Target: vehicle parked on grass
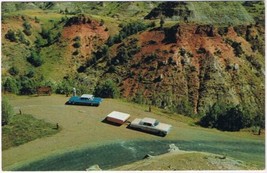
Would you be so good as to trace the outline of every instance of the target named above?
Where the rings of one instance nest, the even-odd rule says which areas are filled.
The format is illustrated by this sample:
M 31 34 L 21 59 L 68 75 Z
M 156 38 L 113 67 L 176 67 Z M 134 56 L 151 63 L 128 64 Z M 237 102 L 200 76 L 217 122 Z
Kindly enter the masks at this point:
M 124 124 L 130 117 L 130 114 L 125 113 L 116 111 L 112 111 L 111 113 L 107 115 L 106 120 L 112 123 L 114 123 L 120 125 Z
M 84 105 L 95 106 L 99 106 L 103 99 L 98 97 L 94 97 L 93 95 L 87 94 L 83 94 L 83 95 L 79 97 L 80 96 L 73 96 L 68 100 L 67 104 L 78 105 Z
M 148 118 L 146 117 L 142 119 L 137 118 L 133 120 L 129 126 L 131 128 L 147 132 L 155 134 L 162 136 L 164 136 L 168 134 L 172 126 L 168 124 L 162 123 L 161 123 L 157 120 L 152 118 Z

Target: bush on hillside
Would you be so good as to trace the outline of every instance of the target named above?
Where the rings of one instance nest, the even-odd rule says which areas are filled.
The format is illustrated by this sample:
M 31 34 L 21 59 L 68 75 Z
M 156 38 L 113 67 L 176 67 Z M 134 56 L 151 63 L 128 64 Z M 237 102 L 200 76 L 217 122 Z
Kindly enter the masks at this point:
M 114 44 L 120 43 L 123 39 L 131 35 L 138 33 L 138 32 L 146 30 L 148 27 L 152 27 L 153 25 L 154 24 L 150 24 L 148 25 L 139 21 L 133 21 L 135 22 L 128 23 L 122 26 L 122 28 L 119 34 L 115 35 L 114 37 L 110 37 L 107 42 L 108 47 L 109 46 L 112 46 Z
M 243 128 L 248 127 L 252 125 L 252 120 L 251 116 L 247 115 L 239 105 L 235 106 L 232 106 L 220 103 L 215 103 L 206 114 L 205 116 L 201 118 L 199 124 L 204 127 L 216 128 L 220 130 L 227 131 L 238 131 Z
M 119 97 L 119 90 L 115 83 L 111 80 L 107 80 L 99 84 L 95 87 L 94 94 L 96 96 L 106 98 L 115 98 Z
M 34 43 L 35 43 L 36 48 L 40 48 L 47 44 L 47 41 L 39 37 L 37 37 Z
M 42 65 L 43 64 L 43 60 L 42 59 L 38 53 L 34 51 L 32 51 L 31 54 L 27 59 L 27 61 L 33 65 L 33 66 L 38 67 Z
M 72 83 L 70 80 L 66 79 L 63 80 L 63 81 L 56 86 L 56 93 L 59 94 L 69 94 L 71 93 L 74 86 L 70 83 Z
M 24 29 L 23 32 L 28 36 L 30 36 L 32 34 L 31 29 L 32 28 L 30 24 L 30 22 L 29 24 L 26 20 L 23 24 Z
M 3 101 L 2 99 L 2 126 L 6 125 L 10 122 L 9 121 L 14 114 L 14 111 L 12 107 L 7 99 L 8 98 L 2 97 Z
M 235 41 L 234 41 L 231 46 L 234 48 L 234 52 L 236 56 L 241 57 L 239 56 L 243 54 L 243 50 L 241 46 L 241 43 L 239 43 Z
M 17 76 L 15 75 L 19 74 L 19 70 L 16 66 L 12 66 L 8 71 L 10 75 L 11 74 L 13 76 Z
M 32 69 L 31 69 L 27 72 L 26 76 L 29 78 L 33 78 L 35 74 L 34 70 Z
M 137 92 L 133 98 L 132 99 L 133 102 L 140 104 L 145 104 L 145 98 L 143 94 L 143 92 L 139 92 L 141 91 Z
M 7 78 L 4 83 L 3 86 L 4 91 L 17 94 L 19 90 L 18 84 L 16 80 L 12 78 Z
M 80 48 L 81 45 L 80 42 L 75 42 L 73 45 L 74 48 Z
M 12 42 L 17 42 L 16 34 L 15 33 L 13 30 L 9 29 L 5 36 L 5 38 L 11 41 Z
M 28 46 L 30 45 L 30 43 L 25 37 L 25 36 L 21 30 L 19 30 L 17 36 L 18 36 L 18 40 L 22 43 Z
M 36 93 L 36 91 L 37 83 L 32 79 L 27 78 L 29 77 L 23 76 L 20 79 L 20 91 L 19 91 L 21 95 L 30 95 Z
M 194 113 L 192 104 L 187 100 L 186 99 L 182 99 L 182 100 L 175 105 L 174 104 L 175 108 L 175 112 L 179 114 L 182 114 L 188 116 L 192 116 Z

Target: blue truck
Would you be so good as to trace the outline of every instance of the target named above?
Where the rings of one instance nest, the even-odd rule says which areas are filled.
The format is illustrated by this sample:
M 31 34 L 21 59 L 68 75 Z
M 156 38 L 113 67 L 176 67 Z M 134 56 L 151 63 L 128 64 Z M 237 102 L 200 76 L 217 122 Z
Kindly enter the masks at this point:
M 94 97 L 93 95 L 88 94 L 84 94 L 81 96 L 73 96 L 68 100 L 67 104 L 78 105 L 84 105 L 95 106 L 99 106 L 103 99 L 98 97 Z

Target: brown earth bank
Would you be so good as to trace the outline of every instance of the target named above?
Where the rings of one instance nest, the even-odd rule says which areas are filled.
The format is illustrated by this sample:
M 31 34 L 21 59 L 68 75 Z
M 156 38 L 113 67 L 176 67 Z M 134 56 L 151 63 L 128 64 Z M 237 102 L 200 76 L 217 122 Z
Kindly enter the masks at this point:
M 117 81 L 123 96 L 129 98 L 135 98 L 138 94 L 142 94 L 146 103 L 156 105 L 160 107 L 170 107 L 180 102 L 181 99 L 186 100 L 193 109 L 195 113 L 204 113 L 215 103 L 222 100 L 226 103 L 236 105 L 240 104 L 245 107 L 248 107 L 255 112 L 263 112 L 263 101 L 264 89 L 262 81 L 264 77 L 263 68 L 255 68 L 259 73 L 258 77 L 253 71 L 254 69 L 247 59 L 249 57 L 263 65 L 263 60 L 258 51 L 253 51 L 251 42 L 246 40 L 244 35 L 239 34 L 253 28 L 259 37 L 261 31 L 257 31 L 256 26 L 220 27 L 209 25 L 185 24 L 177 24 L 170 27 L 160 28 L 153 28 L 137 34 L 124 40 L 121 44 L 114 45 L 111 49 L 113 53 L 109 61 L 114 62 L 116 72 L 112 73 L 108 72 L 110 63 L 107 64 L 103 71 L 104 78 L 112 78 Z M 137 49 L 140 50 L 124 62 L 118 58 L 120 53 L 124 51 L 132 52 Z M 233 43 L 240 44 L 240 49 L 243 54 L 237 55 L 236 48 L 233 47 Z M 101 63 L 92 69 L 102 69 Z M 255 33 L 250 32 L 250 36 L 256 38 Z M 225 29 L 225 33 L 220 33 Z M 249 92 L 247 88 L 251 89 Z M 255 86 L 255 89 L 251 86 Z
M 20 109 L 23 113 L 32 114 L 36 118 L 41 119 L 54 124 L 58 123 L 62 130 L 58 133 L 49 137 L 40 138 L 17 147 L 13 147 L 7 150 L 2 151 L 2 170 L 11 170 L 15 168 L 37 160 L 67 152 L 85 148 L 92 148 L 117 142 L 122 140 L 125 141 L 137 140 L 150 141 L 176 141 L 178 140 L 191 142 L 194 141 L 200 141 L 215 142 L 215 147 L 221 143 L 242 141 L 243 143 L 252 142 L 260 143 L 264 142 L 264 135 L 259 136 L 244 132 L 223 132 L 213 129 L 207 129 L 189 125 L 181 121 L 188 121 L 180 115 L 170 115 L 163 113 L 156 108 L 152 108 L 152 112 L 148 112 L 148 107 L 113 99 L 105 99 L 99 107 L 78 106 L 64 105 L 69 98 L 61 95 L 43 96 L 20 96 L 8 95 L 10 102 L 17 113 Z M 162 122 L 167 123 L 172 125 L 172 130 L 167 136 L 161 137 L 133 130 L 126 128 L 126 124 L 119 126 L 115 126 L 102 122 L 109 113 L 115 110 L 131 114 L 129 122 L 137 118 L 150 117 L 155 118 Z M 257 159 L 248 162 L 263 164 L 260 156 L 256 155 Z M 217 169 L 211 165 L 210 169 Z M 198 157 L 203 158 L 203 154 Z M 222 166 L 222 169 L 228 169 Z M 162 169 L 166 169 L 163 165 Z M 260 168 L 263 166 L 255 166 Z M 191 156 L 185 156 L 189 158 Z M 202 163 L 204 161 L 200 159 Z

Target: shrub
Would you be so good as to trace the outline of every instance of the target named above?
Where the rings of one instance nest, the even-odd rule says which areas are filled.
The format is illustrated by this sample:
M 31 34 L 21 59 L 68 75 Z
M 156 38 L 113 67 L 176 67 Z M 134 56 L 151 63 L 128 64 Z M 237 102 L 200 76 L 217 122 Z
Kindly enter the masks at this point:
M 75 56 L 79 54 L 79 52 L 80 51 L 76 50 L 71 54 Z
M 114 37 L 110 37 L 107 42 L 108 47 L 109 46 L 112 46 L 114 44 L 120 43 L 122 40 L 128 36 L 135 34 L 148 28 L 149 27 L 151 26 L 149 25 L 147 25 L 139 21 L 133 21 L 135 22 L 128 23 L 124 25 L 120 25 L 122 28 L 119 34 L 115 35 Z
M 19 30 L 17 36 L 18 36 L 18 40 L 22 43 L 26 45 L 30 45 L 30 42 L 26 39 L 24 34 Z
M 256 58 L 251 55 L 250 56 L 246 56 L 246 59 L 257 69 L 261 69 L 262 66 L 261 65 L 256 59 Z
M 12 76 L 14 76 L 18 74 L 19 74 L 19 70 L 16 66 L 12 66 L 8 71 Z
M 80 36 L 76 36 L 73 40 L 74 41 L 80 41 L 81 40 Z
M 132 101 L 139 104 L 144 104 L 145 103 L 145 99 L 143 93 L 139 92 L 137 93 L 136 94 L 133 98 Z
M 67 94 L 71 93 L 73 86 L 72 84 L 71 86 L 71 81 L 67 80 L 69 79 L 64 79 L 63 81 L 56 86 L 56 93 L 59 94 Z
M 29 77 L 24 76 L 22 78 L 21 76 L 20 83 L 21 87 L 20 88 L 20 94 L 24 95 L 28 95 L 33 94 L 36 92 L 36 84 L 34 80 L 32 79 L 27 78 Z
M 252 122 L 251 116 L 246 114 L 240 106 L 232 106 L 219 103 L 215 103 L 211 108 L 206 114 L 205 116 L 201 118 L 199 123 L 201 126 L 206 127 L 216 128 L 220 130 L 227 131 L 238 131 L 243 128 L 251 126 Z
M 104 24 L 104 20 L 102 18 L 100 21 L 100 26 L 103 26 Z
M 32 53 L 31 51 L 31 55 L 27 58 L 27 61 L 33 65 L 33 66 L 38 67 L 42 65 L 43 63 L 43 61 L 39 54 L 37 52 L 33 51 Z
M 198 55 L 199 54 L 205 54 L 206 53 L 206 49 L 201 47 L 197 50 Z
M 35 23 L 40 23 L 40 19 L 35 16 L 34 21 L 35 19 Z
M 181 56 L 185 56 L 186 52 L 187 51 L 183 48 L 180 48 L 179 52 Z
M 109 73 L 115 73 L 116 71 L 116 67 L 114 65 L 110 65 L 109 69 L 108 70 Z
M 34 70 L 32 69 L 31 69 L 27 72 L 26 76 L 29 78 L 33 78 L 35 74 Z
M 241 54 L 243 54 L 243 50 L 241 46 L 241 43 L 236 42 L 234 41 L 231 46 L 234 48 L 234 52 L 236 56 L 240 57 Z
M 182 99 L 182 100 L 175 105 L 174 104 L 175 108 L 175 112 L 179 114 L 183 114 L 187 116 L 192 116 L 193 112 L 194 114 L 193 109 L 193 107 L 189 101 L 185 99 Z
M 7 99 L 8 98 L 2 97 L 3 101 L 2 99 L 2 126 L 6 125 L 10 122 L 9 121 L 14 114 L 14 111 L 12 107 Z
M 30 22 L 29 24 L 26 20 L 23 24 L 24 29 L 23 32 L 28 36 L 29 36 L 33 33 L 31 33 L 31 28 L 32 28 L 30 24 Z
M 94 94 L 96 96 L 106 98 L 115 98 L 119 97 L 119 90 L 115 83 L 111 80 L 107 80 L 102 83 L 101 83 L 95 87 Z
M 80 42 L 75 42 L 73 45 L 74 48 L 79 48 L 81 46 Z
M 3 87 L 4 91 L 5 91 L 17 94 L 19 90 L 17 81 L 15 79 L 11 78 L 7 78 L 3 85 Z
M 5 36 L 5 38 L 11 41 L 12 42 L 16 42 L 17 40 L 15 32 L 13 30 L 9 29 Z
M 228 27 L 219 27 L 218 30 L 218 34 L 220 34 L 222 36 L 226 35 L 228 32 Z

